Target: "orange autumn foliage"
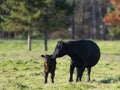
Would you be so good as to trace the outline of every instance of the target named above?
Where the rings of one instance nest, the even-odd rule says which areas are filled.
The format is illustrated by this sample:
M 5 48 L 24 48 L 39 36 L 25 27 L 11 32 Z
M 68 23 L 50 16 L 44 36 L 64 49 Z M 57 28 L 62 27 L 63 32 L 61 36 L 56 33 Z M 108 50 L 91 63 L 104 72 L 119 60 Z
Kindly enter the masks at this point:
M 120 9 L 120 0 L 111 0 L 110 3 L 114 5 L 117 9 Z
M 119 11 L 120 9 L 120 3 L 116 6 Z
M 114 5 L 116 5 L 120 3 L 120 0 L 111 0 L 110 3 Z
M 111 5 L 112 3 L 115 7 L 115 11 L 112 12 L 107 14 L 103 19 L 103 21 L 106 25 L 111 26 L 116 26 L 120 25 L 120 0 L 111 0 Z
M 104 21 L 106 25 L 111 25 L 115 26 L 116 25 L 120 25 L 120 14 L 118 14 L 115 12 L 108 14 L 103 18 L 103 23 Z

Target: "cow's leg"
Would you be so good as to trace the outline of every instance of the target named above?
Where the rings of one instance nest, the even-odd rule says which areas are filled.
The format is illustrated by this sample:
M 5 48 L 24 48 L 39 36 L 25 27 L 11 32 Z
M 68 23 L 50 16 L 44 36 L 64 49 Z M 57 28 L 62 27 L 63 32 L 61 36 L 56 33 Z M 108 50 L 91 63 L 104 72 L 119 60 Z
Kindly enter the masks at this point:
M 54 79 L 55 73 L 53 73 L 55 72 L 51 73 L 51 77 L 52 83 L 54 83 Z
M 81 81 L 82 76 L 85 69 L 85 67 L 83 66 L 79 67 L 76 68 L 77 72 L 77 75 L 76 82 Z
M 89 67 L 87 68 L 88 76 L 88 81 L 90 81 L 90 79 L 91 67 Z
M 48 73 L 45 72 L 45 77 L 44 75 L 45 79 L 44 83 L 47 83 Z
M 71 60 L 70 71 L 70 75 L 69 82 L 72 82 L 73 80 L 73 74 L 75 66 L 73 62 Z

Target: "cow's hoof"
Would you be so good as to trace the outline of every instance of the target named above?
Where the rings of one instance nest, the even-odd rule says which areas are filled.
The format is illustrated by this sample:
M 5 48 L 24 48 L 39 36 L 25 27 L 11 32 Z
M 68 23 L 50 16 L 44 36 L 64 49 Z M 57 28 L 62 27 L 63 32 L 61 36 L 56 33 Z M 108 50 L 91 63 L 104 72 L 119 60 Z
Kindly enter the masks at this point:
M 73 82 L 72 78 L 71 80 L 70 78 L 69 82 Z
M 54 83 L 54 81 L 51 82 Z
M 44 84 L 48 83 L 46 82 L 45 80 Z
M 76 82 L 81 82 L 81 80 L 76 80 Z

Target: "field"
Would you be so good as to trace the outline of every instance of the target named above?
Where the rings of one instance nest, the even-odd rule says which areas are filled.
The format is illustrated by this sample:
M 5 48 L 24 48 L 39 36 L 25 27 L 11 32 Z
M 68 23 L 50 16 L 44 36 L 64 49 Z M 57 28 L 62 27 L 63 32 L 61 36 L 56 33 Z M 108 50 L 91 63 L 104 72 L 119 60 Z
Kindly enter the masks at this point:
M 44 84 L 44 79 L 43 64 L 44 60 L 40 57 L 41 54 L 52 53 L 57 42 L 57 40 L 50 40 L 48 43 L 48 52 L 44 52 L 43 40 L 33 40 L 32 43 L 32 51 L 27 51 L 27 46 L 26 48 L 27 41 L 25 40 L 0 40 L 0 90 L 120 90 L 120 41 L 95 41 L 99 46 L 101 50 L 101 56 L 100 60 L 96 66 L 92 68 L 91 77 L 91 81 L 87 83 L 87 72 L 85 71 L 81 82 L 76 83 L 75 81 L 76 77 L 76 70 L 74 73 L 74 81 L 71 83 L 68 82 L 69 76 L 69 74 L 70 58 L 67 56 L 57 59 L 57 66 L 55 79 L 55 83 L 53 84 L 51 83 L 50 76 L 49 76 L 47 84 Z

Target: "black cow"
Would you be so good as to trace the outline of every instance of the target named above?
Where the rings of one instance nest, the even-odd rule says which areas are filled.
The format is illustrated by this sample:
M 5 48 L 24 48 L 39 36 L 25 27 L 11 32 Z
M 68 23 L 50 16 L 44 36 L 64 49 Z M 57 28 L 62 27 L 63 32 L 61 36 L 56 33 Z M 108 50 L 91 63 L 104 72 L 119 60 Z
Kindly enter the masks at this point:
M 44 65 L 44 69 L 45 77 L 44 75 L 45 79 L 44 83 L 47 83 L 48 74 L 51 73 L 51 77 L 52 83 L 54 83 L 54 79 L 56 66 L 56 59 L 54 59 L 50 56 L 53 56 L 51 55 L 45 54 L 47 55 L 41 55 L 41 58 L 42 56 L 45 60 Z
M 78 40 L 76 41 L 71 41 L 67 42 L 59 41 L 56 46 L 53 54 L 52 58 L 57 59 L 55 58 L 61 57 L 65 55 L 67 55 L 71 57 L 72 61 L 71 60 L 70 71 L 70 77 L 69 81 L 72 82 L 73 80 L 73 72 L 75 67 L 77 67 L 77 76 L 76 81 L 81 81 L 82 76 L 85 69 L 86 67 L 88 71 L 88 81 L 90 81 L 90 79 L 91 67 L 92 67 L 97 64 L 98 60 L 99 62 L 100 54 L 100 50 L 96 43 L 92 42 L 94 41 L 88 40 Z

